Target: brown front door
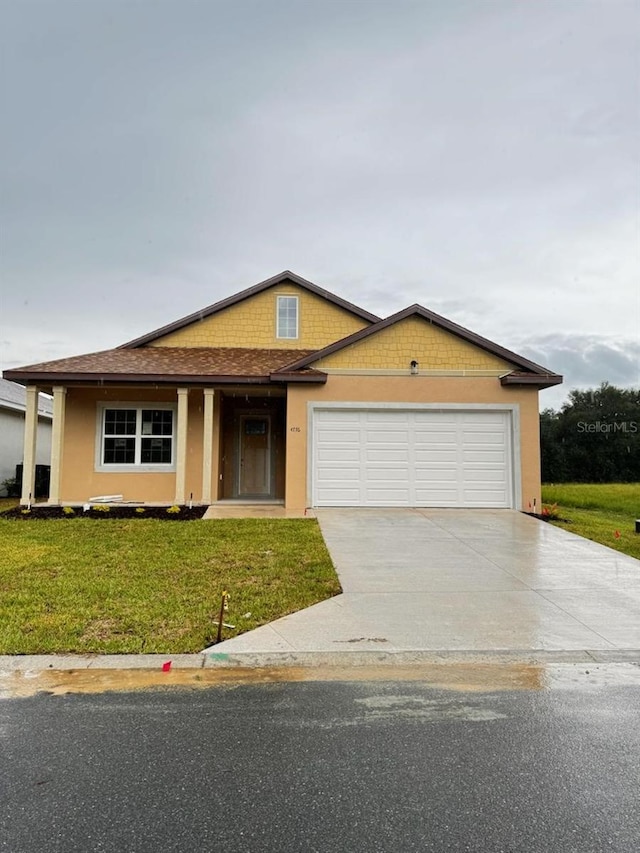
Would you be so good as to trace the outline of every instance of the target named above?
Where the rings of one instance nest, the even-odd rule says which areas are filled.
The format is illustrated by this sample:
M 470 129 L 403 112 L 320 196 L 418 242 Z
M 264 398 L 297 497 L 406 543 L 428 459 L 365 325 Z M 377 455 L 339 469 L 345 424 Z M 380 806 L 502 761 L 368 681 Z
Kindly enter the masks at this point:
M 259 415 L 242 415 L 240 419 L 238 497 L 268 497 L 271 493 L 271 420 L 269 416 Z

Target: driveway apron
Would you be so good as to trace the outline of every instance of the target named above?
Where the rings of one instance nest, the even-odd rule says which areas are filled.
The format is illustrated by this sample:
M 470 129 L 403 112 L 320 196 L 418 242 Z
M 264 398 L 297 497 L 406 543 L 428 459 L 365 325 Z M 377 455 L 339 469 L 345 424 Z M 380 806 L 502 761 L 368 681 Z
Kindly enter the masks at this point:
M 382 651 L 607 651 L 640 649 L 640 561 L 512 510 L 402 509 L 360 509 L 340 508 L 315 511 L 343 588 L 343 594 L 213 647 L 216 653 Z

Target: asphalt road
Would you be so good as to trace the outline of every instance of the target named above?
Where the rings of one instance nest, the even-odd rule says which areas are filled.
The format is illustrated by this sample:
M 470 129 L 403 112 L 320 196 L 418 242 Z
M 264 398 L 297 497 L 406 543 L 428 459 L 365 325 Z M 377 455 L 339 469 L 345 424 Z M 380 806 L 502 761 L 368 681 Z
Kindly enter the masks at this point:
M 54 696 L 45 694 L 0 700 L 0 850 L 12 853 L 146 853 L 218 851 L 229 853 L 320 853 L 439 851 L 596 853 L 640 850 L 640 681 L 628 665 L 625 678 L 593 679 L 582 666 L 552 690 L 536 679 L 527 690 L 436 689 L 421 681 L 270 683 Z

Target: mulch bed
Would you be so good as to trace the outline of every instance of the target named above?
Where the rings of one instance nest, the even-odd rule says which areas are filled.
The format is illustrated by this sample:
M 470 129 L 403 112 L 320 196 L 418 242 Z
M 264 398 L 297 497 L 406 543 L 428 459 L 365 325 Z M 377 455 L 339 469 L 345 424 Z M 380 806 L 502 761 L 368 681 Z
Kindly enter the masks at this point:
M 542 521 L 549 522 L 553 521 L 557 521 L 565 523 L 571 523 L 569 519 L 562 518 L 554 513 L 546 513 L 542 514 L 530 512 L 522 512 L 524 514 Z
M 101 505 L 100 507 L 92 506 L 88 511 L 83 511 L 82 507 L 62 507 L 58 506 L 46 507 L 33 506 L 29 512 L 25 507 L 16 507 L 0 513 L 0 518 L 25 521 L 45 519 L 77 519 L 81 518 L 104 519 L 155 519 L 169 521 L 188 521 L 201 519 L 206 511 L 207 506 L 191 507 L 181 505 L 176 513 L 175 508 L 170 506 L 156 507 L 145 506 L 140 508 L 132 506 L 114 505 Z M 73 512 L 68 511 L 73 508 Z

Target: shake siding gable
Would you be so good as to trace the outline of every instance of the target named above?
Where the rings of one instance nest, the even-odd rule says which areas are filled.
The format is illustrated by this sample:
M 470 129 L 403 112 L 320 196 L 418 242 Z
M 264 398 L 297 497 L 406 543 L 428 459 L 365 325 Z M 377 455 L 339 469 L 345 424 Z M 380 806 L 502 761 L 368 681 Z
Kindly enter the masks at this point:
M 282 349 L 287 350 L 320 349 L 369 325 L 366 321 L 298 286 L 288 282 L 284 282 L 183 328 L 169 333 L 146 345 L 153 347 L 234 347 Z M 278 338 L 276 325 L 277 313 L 277 299 L 279 295 L 298 296 L 299 330 L 298 338 L 292 339 Z
M 381 370 L 408 370 L 411 362 L 416 360 L 420 371 L 489 371 L 498 374 L 513 370 L 512 364 L 418 317 L 409 317 L 372 335 L 320 359 L 311 365 L 316 369 L 360 370 L 364 369 Z

